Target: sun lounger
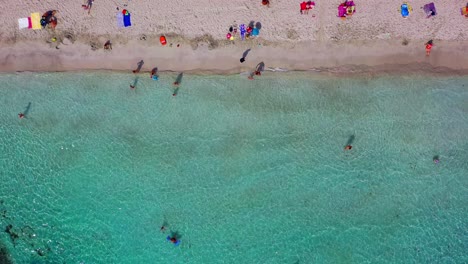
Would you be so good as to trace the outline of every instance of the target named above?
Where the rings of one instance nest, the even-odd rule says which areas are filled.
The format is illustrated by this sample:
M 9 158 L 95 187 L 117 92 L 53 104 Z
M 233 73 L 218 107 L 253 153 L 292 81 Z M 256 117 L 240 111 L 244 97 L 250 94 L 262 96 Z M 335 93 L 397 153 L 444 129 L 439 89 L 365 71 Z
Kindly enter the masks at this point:
M 28 18 L 20 18 L 18 19 L 19 29 L 21 29 L 28 28 L 29 26 Z
M 40 13 L 36 12 L 37 13 L 31 13 L 31 18 L 32 28 L 33 30 L 42 29 L 41 22 L 40 24 L 41 17 Z

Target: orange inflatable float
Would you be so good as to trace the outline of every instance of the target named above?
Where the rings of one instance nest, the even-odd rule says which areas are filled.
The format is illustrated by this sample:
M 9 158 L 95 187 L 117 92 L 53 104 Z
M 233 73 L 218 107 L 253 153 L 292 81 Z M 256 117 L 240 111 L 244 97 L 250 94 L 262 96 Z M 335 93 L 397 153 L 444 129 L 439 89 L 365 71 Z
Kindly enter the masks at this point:
M 167 44 L 166 37 L 165 36 L 161 36 L 160 38 L 160 42 L 162 45 L 166 45 Z

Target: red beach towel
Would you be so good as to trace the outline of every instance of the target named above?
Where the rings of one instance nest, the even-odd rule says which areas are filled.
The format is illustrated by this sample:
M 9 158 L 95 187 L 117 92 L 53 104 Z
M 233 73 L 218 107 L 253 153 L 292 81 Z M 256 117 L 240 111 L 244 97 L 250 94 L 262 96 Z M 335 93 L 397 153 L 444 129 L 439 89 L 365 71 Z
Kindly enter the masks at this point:
M 32 24 L 31 17 L 28 17 L 28 29 L 31 29 L 32 28 Z
M 301 3 L 300 6 L 300 10 L 303 11 L 307 9 L 306 6 L 307 5 L 305 1 Z

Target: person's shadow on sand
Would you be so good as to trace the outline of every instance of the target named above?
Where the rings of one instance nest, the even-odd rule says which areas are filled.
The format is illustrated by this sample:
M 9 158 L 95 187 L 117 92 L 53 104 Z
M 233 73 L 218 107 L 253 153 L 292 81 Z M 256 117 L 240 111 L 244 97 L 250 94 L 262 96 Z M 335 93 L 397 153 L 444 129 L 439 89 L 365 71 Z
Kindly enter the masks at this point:
M 142 59 L 141 61 L 137 63 L 137 69 L 132 71 L 134 72 L 132 73 L 136 73 L 140 72 L 141 69 L 144 64 L 144 62 Z
M 265 68 L 265 64 L 264 62 L 260 62 L 256 67 L 256 71 L 259 72 L 263 72 Z
M 241 59 L 240 60 L 240 61 L 242 64 L 245 60 L 248 54 L 251 50 L 250 48 L 244 51 Z

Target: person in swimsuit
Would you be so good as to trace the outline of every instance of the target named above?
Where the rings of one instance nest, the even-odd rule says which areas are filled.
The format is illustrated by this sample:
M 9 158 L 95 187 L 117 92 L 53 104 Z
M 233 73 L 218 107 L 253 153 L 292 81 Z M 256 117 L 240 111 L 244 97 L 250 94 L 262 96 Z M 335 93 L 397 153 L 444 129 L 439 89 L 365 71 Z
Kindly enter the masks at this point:
M 21 120 L 22 119 L 26 116 L 22 113 L 19 113 L 18 116 Z
M 425 45 L 426 45 L 426 56 L 429 56 L 432 48 L 433 46 L 433 41 L 432 40 L 428 41 Z
M 352 146 L 350 145 L 346 145 L 348 146 L 345 146 L 344 150 L 351 150 L 352 148 Z
M 150 76 L 152 80 L 154 75 L 155 76 L 158 70 L 157 68 L 153 68 L 151 72 L 151 75 Z

